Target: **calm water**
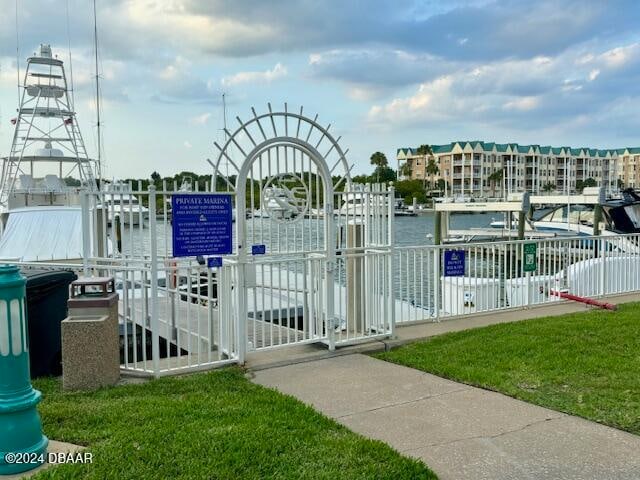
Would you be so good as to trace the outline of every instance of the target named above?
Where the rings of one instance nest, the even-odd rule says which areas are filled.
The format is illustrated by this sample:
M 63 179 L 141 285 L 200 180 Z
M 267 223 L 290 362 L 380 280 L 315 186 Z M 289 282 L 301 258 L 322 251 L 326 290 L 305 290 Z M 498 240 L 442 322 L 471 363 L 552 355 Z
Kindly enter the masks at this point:
M 435 230 L 435 214 L 432 212 L 414 217 L 395 217 L 395 236 L 397 245 L 415 246 L 432 244 L 432 239 L 427 239 L 427 235 L 433 235 Z M 494 219 L 498 218 L 500 214 L 492 213 L 482 214 L 476 214 L 454 215 L 451 218 L 450 229 L 463 229 L 489 227 L 490 222 Z
M 431 245 L 433 241 L 431 237 L 434 233 L 434 223 L 435 215 L 432 211 L 415 217 L 395 217 L 395 234 L 396 244 L 400 246 L 412 246 Z M 138 225 L 132 229 L 125 227 L 122 233 L 122 248 L 125 254 L 129 254 L 133 248 L 134 254 L 139 255 L 144 253 L 148 255 L 149 249 L 149 222 L 146 223 L 142 231 Z M 493 218 L 498 218 L 499 214 L 488 213 L 486 214 L 476 214 L 456 215 L 452 216 L 450 228 L 455 229 L 464 229 L 488 227 Z M 157 225 L 158 237 L 158 250 L 160 255 L 169 255 L 171 251 L 171 224 L 164 225 L 159 219 Z M 305 230 L 305 235 L 315 238 L 317 234 L 322 238 L 322 223 L 314 220 L 302 220 Z M 248 220 L 248 230 L 260 228 L 260 222 Z M 263 220 L 262 224 L 266 230 L 269 220 Z M 257 241 L 261 241 L 259 233 L 255 237 Z M 268 243 L 265 238 L 260 242 Z M 321 231 L 316 234 L 319 226 Z

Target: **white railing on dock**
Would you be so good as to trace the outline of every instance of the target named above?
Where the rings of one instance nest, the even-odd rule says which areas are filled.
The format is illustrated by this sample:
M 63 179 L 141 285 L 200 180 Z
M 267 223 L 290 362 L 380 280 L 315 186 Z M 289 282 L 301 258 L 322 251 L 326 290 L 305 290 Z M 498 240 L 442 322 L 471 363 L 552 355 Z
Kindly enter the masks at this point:
M 429 320 L 439 321 L 448 317 L 489 312 L 513 308 L 529 307 L 561 301 L 560 293 L 564 292 L 581 297 L 595 297 L 632 292 L 640 290 L 640 234 L 594 236 L 460 244 L 441 246 L 396 247 L 394 255 L 396 272 L 394 278 L 394 293 L 401 306 L 396 318 L 396 324 Z M 465 261 L 465 276 L 444 276 L 444 254 L 450 250 L 464 251 Z M 535 271 L 525 271 L 524 251 L 526 245 L 536 245 Z
M 360 190 L 334 193 L 331 230 L 324 227 L 328 209 L 318 209 L 319 201 L 304 219 L 290 226 L 264 219 L 256 208 L 246 223 L 248 245 L 259 243 L 267 246 L 267 255 L 241 256 L 235 251 L 224 258 L 222 267 L 206 268 L 204 258 L 172 258 L 170 197 L 177 193 L 187 193 L 165 183 L 159 190 L 131 186 L 82 196 L 84 258 L 65 263 L 17 262 L 24 268 L 67 268 L 86 275 L 114 275 L 120 296 L 121 368 L 127 373 L 159 376 L 244 362 L 248 353 L 310 343 L 323 343 L 331 348 L 394 335 L 395 326 L 560 302 L 562 292 L 585 297 L 596 297 L 640 291 L 640 234 L 507 241 L 445 245 L 395 246 L 393 190 L 379 184 Z M 464 276 L 445 276 L 445 257 L 448 250 L 464 251 L 465 263 Z M 533 244 L 536 250 L 534 271 L 526 271 L 524 253 Z M 326 232 L 334 230 L 335 237 L 326 242 Z M 194 195 L 202 194 L 194 183 Z

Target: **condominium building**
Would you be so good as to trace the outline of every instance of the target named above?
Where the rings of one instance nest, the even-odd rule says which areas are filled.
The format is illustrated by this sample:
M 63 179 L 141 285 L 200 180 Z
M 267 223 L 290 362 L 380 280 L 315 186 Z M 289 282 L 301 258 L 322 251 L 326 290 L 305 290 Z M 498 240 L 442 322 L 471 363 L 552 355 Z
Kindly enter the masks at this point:
M 398 169 L 401 179 L 418 179 L 430 184 L 441 185 L 445 195 L 466 196 L 485 198 L 503 197 L 508 193 L 525 191 L 535 194 L 547 192 L 574 193 L 585 183 L 604 187 L 610 193 L 618 191 L 620 186 L 636 188 L 640 187 L 640 148 L 628 148 L 604 150 L 585 148 L 557 147 L 535 145 L 501 144 L 479 141 L 465 141 L 431 146 L 433 155 L 419 154 L 417 148 L 401 148 L 397 150 Z M 438 167 L 438 174 L 426 169 L 430 161 Z

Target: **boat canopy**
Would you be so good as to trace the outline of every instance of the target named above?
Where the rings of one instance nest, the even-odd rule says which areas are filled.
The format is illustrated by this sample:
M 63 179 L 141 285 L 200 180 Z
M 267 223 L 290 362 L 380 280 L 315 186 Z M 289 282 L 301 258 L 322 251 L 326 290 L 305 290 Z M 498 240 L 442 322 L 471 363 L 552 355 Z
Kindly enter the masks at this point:
M 0 239 L 0 259 L 22 261 L 53 261 L 82 259 L 82 217 L 80 207 L 54 207 L 38 208 L 31 207 L 12 210 L 9 214 L 4 233 Z

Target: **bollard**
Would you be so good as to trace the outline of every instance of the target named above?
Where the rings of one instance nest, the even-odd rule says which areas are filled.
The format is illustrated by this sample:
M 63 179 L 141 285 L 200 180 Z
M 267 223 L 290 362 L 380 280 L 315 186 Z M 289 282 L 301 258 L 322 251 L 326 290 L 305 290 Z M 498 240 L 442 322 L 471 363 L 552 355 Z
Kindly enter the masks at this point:
M 25 300 L 26 290 L 26 280 L 19 272 L 17 267 L 12 265 L 0 266 L 0 475 L 7 475 L 27 471 L 37 467 L 45 461 L 48 440 L 42 433 L 41 421 L 36 406 L 41 399 L 41 393 L 31 387 L 30 379 L 27 325 Z

